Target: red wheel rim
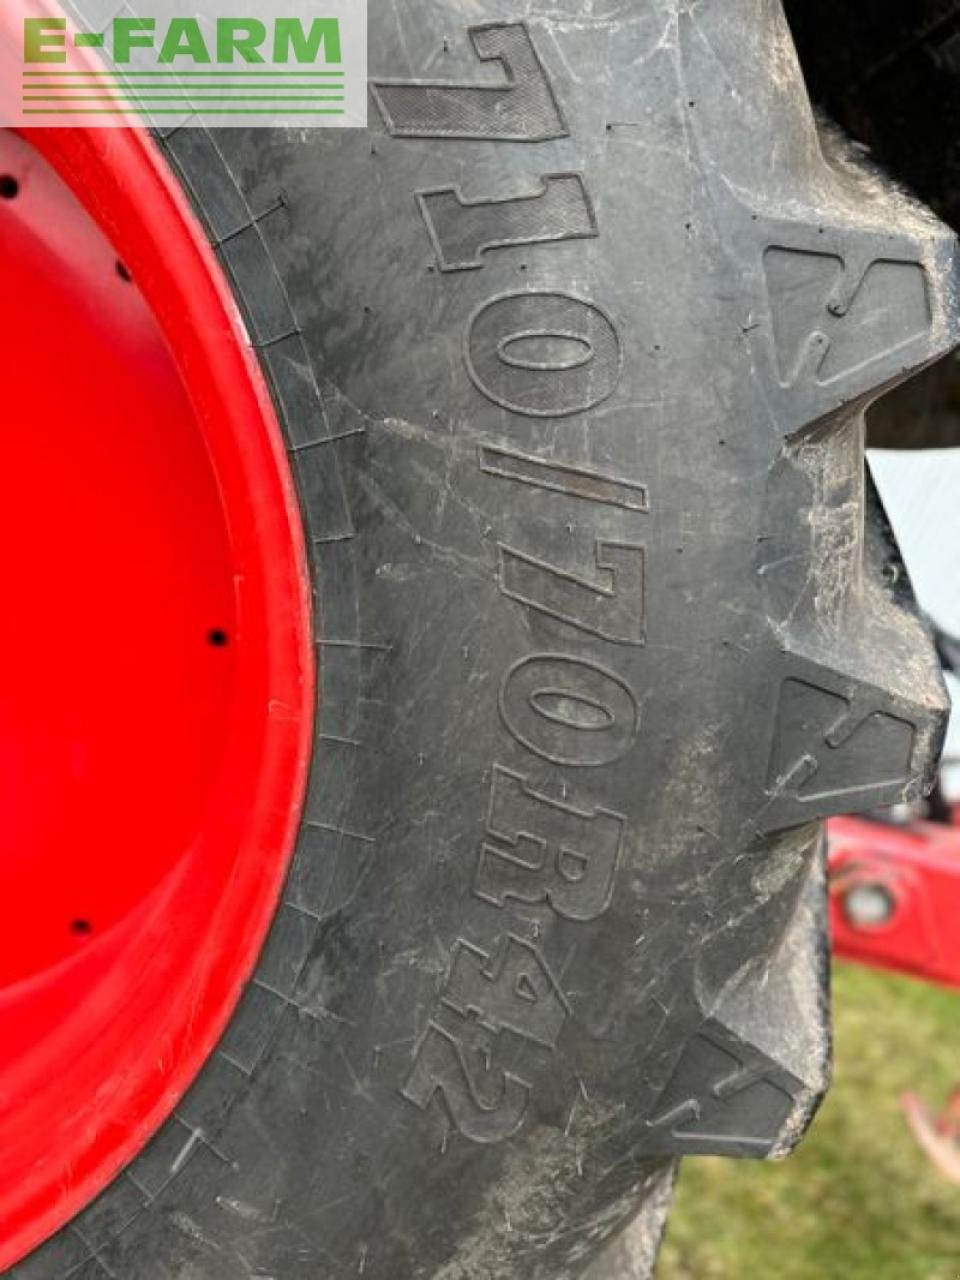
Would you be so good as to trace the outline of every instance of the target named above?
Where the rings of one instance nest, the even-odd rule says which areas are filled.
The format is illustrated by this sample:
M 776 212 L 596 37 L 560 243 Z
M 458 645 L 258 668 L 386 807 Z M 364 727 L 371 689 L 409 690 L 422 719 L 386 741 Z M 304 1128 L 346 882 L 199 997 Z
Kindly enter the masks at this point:
M 296 833 L 309 762 L 314 694 L 307 569 L 298 509 L 272 404 L 219 266 L 151 141 L 140 131 L 63 129 L 0 135 L 0 259 L 7 288 L 0 347 L 6 405 L 0 477 L 8 626 L 0 647 L 5 849 L 0 886 L 0 1271 L 64 1224 L 111 1180 L 169 1114 L 214 1047 L 253 968 L 277 901 Z

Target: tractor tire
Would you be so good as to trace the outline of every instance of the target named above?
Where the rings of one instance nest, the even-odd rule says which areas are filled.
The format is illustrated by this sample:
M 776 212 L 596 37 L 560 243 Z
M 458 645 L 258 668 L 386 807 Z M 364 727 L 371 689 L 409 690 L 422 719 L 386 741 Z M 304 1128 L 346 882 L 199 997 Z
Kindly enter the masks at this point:
M 960 152 L 956 142 L 960 108 L 960 4 L 955 0 L 917 0 L 906 8 L 892 0 L 860 0 L 838 5 L 832 0 L 785 0 L 785 9 L 816 109 L 843 129 L 856 147 L 867 152 L 955 230 L 960 228 Z M 867 419 L 867 447 L 898 449 L 955 448 L 960 442 L 960 374 L 956 357 L 948 356 L 876 403 Z
M 879 393 L 950 350 L 959 339 L 954 236 L 891 184 L 824 155 L 778 0 L 487 3 L 411 0 L 370 6 L 370 122 L 367 131 L 162 130 L 157 143 L 190 199 L 241 306 L 285 432 L 312 556 L 319 681 L 314 757 L 299 843 L 271 936 L 219 1050 L 149 1145 L 95 1202 L 8 1273 L 15 1280 L 543 1280 L 650 1271 L 678 1156 L 782 1156 L 803 1134 L 828 1084 L 829 1046 L 821 819 L 917 797 L 929 783 L 948 705 L 937 665 L 863 460 L 863 409 Z

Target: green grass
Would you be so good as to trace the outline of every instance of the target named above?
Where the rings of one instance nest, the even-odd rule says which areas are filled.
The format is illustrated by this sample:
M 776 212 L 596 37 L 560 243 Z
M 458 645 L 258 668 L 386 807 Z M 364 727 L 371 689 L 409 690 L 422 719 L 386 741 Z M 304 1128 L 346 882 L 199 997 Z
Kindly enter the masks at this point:
M 960 1080 L 960 995 L 909 980 L 839 964 L 834 974 L 835 1082 L 801 1147 L 788 1160 L 773 1164 L 693 1158 L 684 1163 L 656 1277 L 666 1280 L 960 1280 L 960 1189 L 942 1180 L 915 1146 L 896 1101 L 901 1090 L 911 1090 L 938 1106 L 952 1084 Z

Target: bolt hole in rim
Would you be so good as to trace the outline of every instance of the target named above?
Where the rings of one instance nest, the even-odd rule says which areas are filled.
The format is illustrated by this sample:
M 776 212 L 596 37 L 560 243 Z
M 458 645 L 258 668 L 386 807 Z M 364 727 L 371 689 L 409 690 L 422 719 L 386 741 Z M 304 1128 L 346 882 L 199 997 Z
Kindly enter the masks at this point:
M 114 1178 L 169 1114 L 214 1048 L 252 971 L 277 902 L 299 822 L 310 752 L 314 687 L 307 567 L 298 508 L 272 404 L 218 264 L 151 140 L 140 130 L 0 130 L 0 262 L 13 306 L 5 308 L 0 355 L 4 387 L 14 388 L 0 433 L 0 531 L 9 635 L 0 644 L 0 747 L 4 857 L 0 866 L 0 1272 L 58 1229 Z M 0 82 L 9 85 L 14 35 L 0 22 Z

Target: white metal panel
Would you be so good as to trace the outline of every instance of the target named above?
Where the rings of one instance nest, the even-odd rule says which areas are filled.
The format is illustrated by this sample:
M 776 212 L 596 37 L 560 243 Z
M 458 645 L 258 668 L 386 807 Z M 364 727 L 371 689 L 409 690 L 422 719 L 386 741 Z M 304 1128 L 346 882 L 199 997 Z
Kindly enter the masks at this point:
M 872 450 L 869 455 L 870 468 L 896 535 L 920 607 L 945 630 L 960 637 L 960 448 L 956 449 L 904 451 Z M 949 755 L 960 755 L 960 683 L 950 678 L 949 685 L 954 704 L 946 750 Z

